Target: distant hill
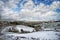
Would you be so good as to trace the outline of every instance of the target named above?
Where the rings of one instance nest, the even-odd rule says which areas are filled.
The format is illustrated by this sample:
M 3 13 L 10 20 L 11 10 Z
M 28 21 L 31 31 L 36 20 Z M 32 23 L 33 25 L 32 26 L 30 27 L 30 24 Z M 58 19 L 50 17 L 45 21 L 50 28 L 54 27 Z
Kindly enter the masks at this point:
M 0 21 L 0 26 L 2 26 L 7 25 L 5 26 L 12 25 L 34 25 L 43 23 L 47 23 L 56 22 L 60 22 L 60 21 Z

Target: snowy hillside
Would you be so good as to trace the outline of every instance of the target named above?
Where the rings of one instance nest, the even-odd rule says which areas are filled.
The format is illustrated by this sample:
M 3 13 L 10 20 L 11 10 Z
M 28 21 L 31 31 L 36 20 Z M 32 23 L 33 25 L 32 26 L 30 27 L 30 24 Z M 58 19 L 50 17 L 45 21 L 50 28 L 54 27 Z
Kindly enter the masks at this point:
M 5 28 L 0 32 L 3 34 L 11 32 L 9 31 L 10 29 L 11 31 L 12 32 L 17 31 L 17 33 L 21 33 L 21 29 L 22 30 L 26 32 L 30 32 L 28 33 L 35 31 L 35 29 L 31 27 L 21 25 L 18 25 L 14 26 L 9 26 Z
M 43 31 L 33 32 L 34 28 L 33 28 L 26 26 L 20 25 L 16 25 L 18 26 L 10 26 L 5 28 L 0 32 L 4 35 L 0 36 L 1 39 L 6 40 L 60 40 L 60 32 L 52 31 Z M 14 27 L 14 30 L 17 30 L 20 31 L 17 33 L 15 33 L 7 31 L 11 28 L 12 31 Z M 24 34 L 18 33 L 20 32 L 21 32 L 21 28 L 22 29 L 25 31 L 29 31 L 31 33 L 22 33 Z

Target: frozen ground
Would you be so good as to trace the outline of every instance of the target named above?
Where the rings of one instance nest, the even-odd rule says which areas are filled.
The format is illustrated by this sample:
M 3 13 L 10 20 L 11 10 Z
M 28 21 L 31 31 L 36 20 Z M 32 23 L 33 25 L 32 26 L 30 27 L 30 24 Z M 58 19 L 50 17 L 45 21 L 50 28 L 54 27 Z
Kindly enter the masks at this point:
M 23 29 L 23 31 L 32 32 L 35 30 L 34 28 L 22 25 L 18 25 L 14 26 L 9 26 L 5 28 L 1 31 L 2 34 L 9 33 L 9 29 L 14 30 L 18 30 L 18 32 L 21 32 L 21 29 Z
M 39 32 L 27 33 L 23 34 L 15 33 L 10 32 L 12 33 L 6 32 L 8 33 L 2 32 L 3 34 L 4 35 L 0 36 L 1 39 L 0 40 L 60 40 L 60 32 L 52 31 L 37 31 Z M 31 28 L 27 30 L 31 30 L 30 29 L 32 30 L 33 29 Z M 4 30 L 5 30 L 5 29 L 4 28 Z

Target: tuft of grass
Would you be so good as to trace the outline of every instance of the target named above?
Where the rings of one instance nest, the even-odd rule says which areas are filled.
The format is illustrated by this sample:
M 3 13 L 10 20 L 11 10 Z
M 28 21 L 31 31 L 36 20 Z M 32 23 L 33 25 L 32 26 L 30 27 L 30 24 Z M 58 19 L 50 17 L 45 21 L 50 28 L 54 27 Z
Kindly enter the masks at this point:
M 19 31 L 14 29 L 13 30 L 9 29 L 9 32 L 19 33 Z

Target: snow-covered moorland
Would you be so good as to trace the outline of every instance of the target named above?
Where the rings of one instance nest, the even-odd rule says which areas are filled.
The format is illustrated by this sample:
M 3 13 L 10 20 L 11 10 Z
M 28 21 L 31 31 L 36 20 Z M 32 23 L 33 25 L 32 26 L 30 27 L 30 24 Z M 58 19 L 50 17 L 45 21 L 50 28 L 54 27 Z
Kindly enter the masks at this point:
M 7 27 L 2 30 L 1 33 L 4 35 L 0 36 L 0 38 L 3 40 L 60 40 L 60 32 L 52 31 L 44 31 L 32 32 L 34 29 L 34 28 L 29 27 L 21 25 L 19 25 L 15 26 L 14 30 L 15 29 L 19 30 L 19 32 L 21 32 L 20 29 L 23 29 L 25 31 L 29 31 L 31 33 L 23 33 L 25 34 L 18 33 L 8 32 L 9 28 L 12 28 L 12 26 Z
M 35 29 L 34 28 L 22 25 L 16 25 L 14 26 L 9 26 L 5 28 L 1 31 L 2 34 L 14 32 L 13 33 L 15 32 L 16 33 L 21 33 L 23 31 L 29 33 L 35 31 Z

